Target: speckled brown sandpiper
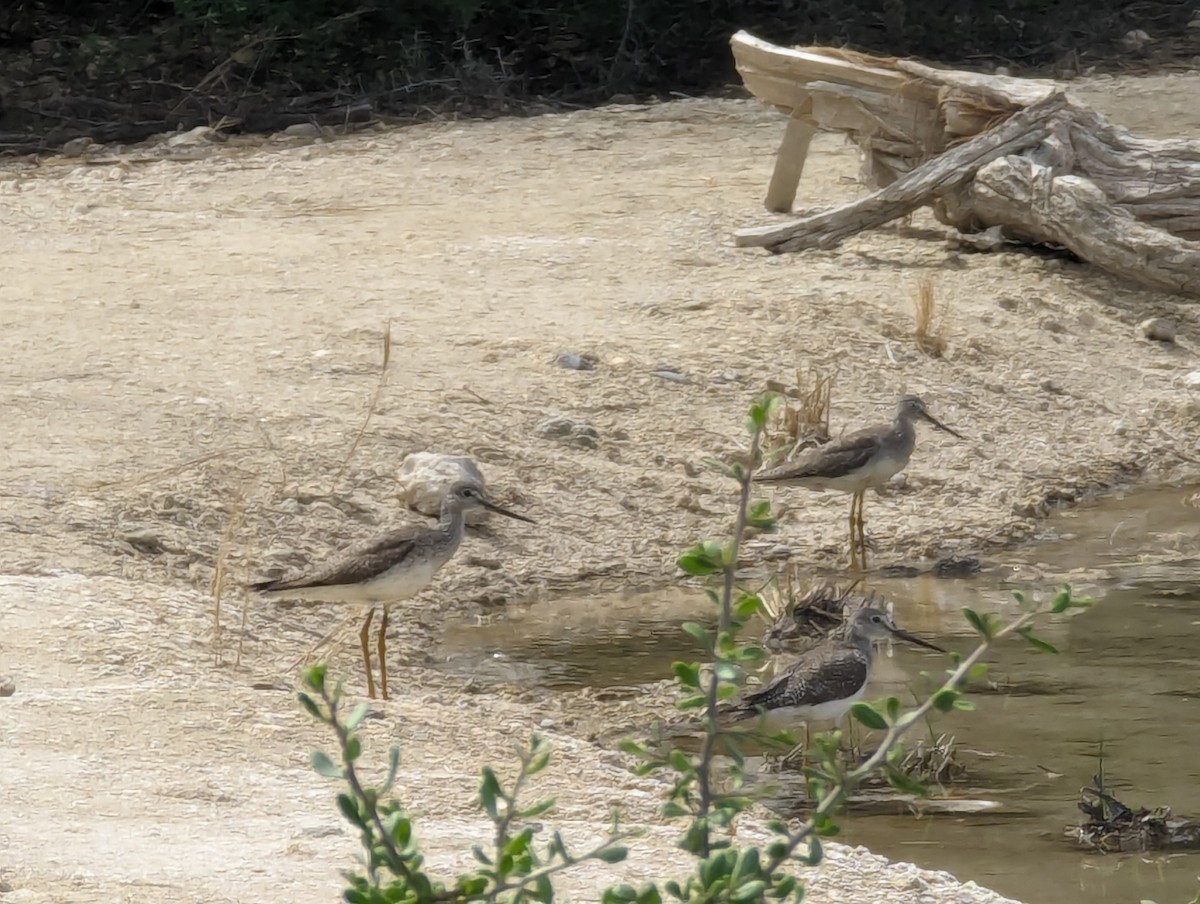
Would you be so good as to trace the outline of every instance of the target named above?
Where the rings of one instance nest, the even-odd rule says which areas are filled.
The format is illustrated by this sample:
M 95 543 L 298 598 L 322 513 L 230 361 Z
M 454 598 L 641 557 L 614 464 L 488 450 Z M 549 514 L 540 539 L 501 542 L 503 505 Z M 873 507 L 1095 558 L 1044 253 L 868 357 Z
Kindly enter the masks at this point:
M 513 519 L 534 523 L 531 519 L 491 503 L 482 487 L 472 481 L 457 481 L 447 488 L 442 504 L 438 526 L 408 525 L 350 548 L 334 563 L 313 573 L 289 579 L 266 581 L 252 585 L 254 590 L 281 597 L 367 605 L 368 609 L 360 634 L 369 697 L 375 697 L 369 642 L 369 631 L 376 606 L 383 608 L 376 647 L 380 663 L 380 686 L 382 699 L 388 699 L 386 659 L 386 636 L 389 604 L 414 596 L 431 583 L 437 571 L 452 558 L 462 541 L 465 529 L 464 511 L 481 507 Z
M 892 477 L 906 467 L 915 447 L 915 420 L 923 419 L 938 429 L 962 439 L 961 435 L 932 416 L 922 399 L 914 395 L 904 395 L 898 402 L 895 417 L 890 423 L 864 429 L 809 450 L 793 461 L 755 475 L 755 482 L 822 490 L 834 490 L 853 494 L 849 518 L 851 554 L 851 568 L 866 568 L 866 544 L 863 511 L 864 494 L 867 489 L 882 487 Z

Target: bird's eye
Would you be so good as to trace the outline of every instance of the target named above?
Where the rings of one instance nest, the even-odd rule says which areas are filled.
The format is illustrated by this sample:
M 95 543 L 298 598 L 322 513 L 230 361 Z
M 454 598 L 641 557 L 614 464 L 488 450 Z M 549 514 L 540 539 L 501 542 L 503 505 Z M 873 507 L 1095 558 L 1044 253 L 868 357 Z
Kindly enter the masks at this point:
M 872 621 L 877 624 L 882 622 L 882 618 L 878 615 L 876 615 L 872 617 Z

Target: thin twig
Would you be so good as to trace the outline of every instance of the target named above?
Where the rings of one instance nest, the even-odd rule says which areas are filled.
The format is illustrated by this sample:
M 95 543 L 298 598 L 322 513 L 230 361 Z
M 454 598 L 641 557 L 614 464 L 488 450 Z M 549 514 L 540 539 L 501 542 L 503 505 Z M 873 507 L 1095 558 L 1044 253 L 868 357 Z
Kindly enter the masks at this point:
M 391 324 L 390 319 L 386 325 L 383 340 L 383 360 L 379 379 L 370 399 L 366 415 L 351 445 L 333 477 L 330 486 L 332 492 L 355 452 L 374 414 L 380 396 L 389 376 L 389 366 L 391 358 Z

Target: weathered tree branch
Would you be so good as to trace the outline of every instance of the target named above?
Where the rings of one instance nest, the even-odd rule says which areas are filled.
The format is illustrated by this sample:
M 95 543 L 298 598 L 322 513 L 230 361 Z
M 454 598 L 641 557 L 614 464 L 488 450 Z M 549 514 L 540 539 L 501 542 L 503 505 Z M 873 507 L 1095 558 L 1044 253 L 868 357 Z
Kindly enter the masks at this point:
M 988 233 L 987 241 L 973 243 L 982 250 L 1003 247 L 1003 240 L 1064 246 L 1082 259 L 1146 286 L 1200 296 L 1200 140 L 1137 138 L 1066 95 L 1056 83 L 942 70 L 909 61 L 870 57 L 830 48 L 781 49 L 741 32 L 731 40 L 740 73 L 753 93 L 790 114 L 790 130 L 808 137 L 818 128 L 844 132 L 859 145 L 867 161 L 863 171 L 876 191 L 851 203 L 802 219 L 737 231 L 735 243 L 780 252 L 833 247 L 860 231 L 881 225 L 928 204 L 940 220 L 965 232 Z M 783 143 L 766 203 L 772 211 L 790 210 L 804 163 L 784 156 L 807 151 L 807 142 Z
M 787 223 L 739 230 L 735 235 L 738 246 L 760 246 L 778 252 L 803 250 L 809 248 L 830 248 L 859 231 L 884 224 L 929 203 L 935 198 L 969 181 L 979 168 L 1000 157 L 1022 151 L 1041 142 L 1050 132 L 1048 121 L 1068 105 L 1064 94 L 1054 94 L 1013 116 L 997 128 L 962 144 L 898 179 L 880 191 L 827 212 Z

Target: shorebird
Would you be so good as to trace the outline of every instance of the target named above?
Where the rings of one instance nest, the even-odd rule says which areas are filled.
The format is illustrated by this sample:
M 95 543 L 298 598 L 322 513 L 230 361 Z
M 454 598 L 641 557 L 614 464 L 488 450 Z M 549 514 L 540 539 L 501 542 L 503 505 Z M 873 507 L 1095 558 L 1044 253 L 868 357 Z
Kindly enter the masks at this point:
M 442 500 L 438 526 L 409 525 L 349 548 L 333 564 L 309 574 L 289 579 L 265 581 L 252 585 L 255 590 L 280 597 L 359 604 L 369 607 L 360 634 L 369 697 L 375 697 L 369 642 L 369 633 L 376 606 L 383 608 L 376 647 L 380 663 L 380 685 L 382 699 L 389 699 L 385 653 L 389 605 L 417 594 L 431 583 L 437 571 L 453 557 L 464 536 L 466 510 L 481 507 L 513 519 L 533 523 L 532 519 L 505 509 L 491 502 L 482 487 L 471 481 L 461 480 L 449 485 Z
M 745 697 L 742 702 L 728 709 L 726 715 L 736 720 L 757 716 L 763 719 L 765 730 L 776 731 L 803 722 L 807 731 L 809 721 L 839 721 L 856 701 L 861 699 L 870 678 L 874 641 L 896 638 L 939 652 L 943 649 L 897 627 L 887 612 L 874 606 L 863 606 L 850 615 L 841 636 L 832 636 L 796 658 L 766 687 Z
M 922 399 L 914 395 L 905 395 L 898 400 L 895 418 L 890 423 L 860 430 L 809 450 L 793 461 L 755 475 L 755 482 L 852 493 L 849 519 L 852 568 L 866 569 L 866 544 L 863 514 L 864 491 L 871 488 L 880 489 L 891 477 L 906 468 L 915 446 L 915 420 L 921 419 L 960 439 L 964 437 L 932 416 Z

